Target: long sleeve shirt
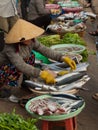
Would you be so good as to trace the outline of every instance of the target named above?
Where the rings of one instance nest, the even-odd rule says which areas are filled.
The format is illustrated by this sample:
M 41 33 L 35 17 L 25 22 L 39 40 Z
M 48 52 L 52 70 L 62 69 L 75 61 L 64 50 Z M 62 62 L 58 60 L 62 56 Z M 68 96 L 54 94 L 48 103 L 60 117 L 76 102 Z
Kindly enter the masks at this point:
M 28 6 L 29 10 L 28 15 L 28 20 L 33 20 L 39 17 L 50 13 L 50 11 L 46 9 L 45 8 L 45 0 L 30 0 L 29 7 Z
M 4 17 L 4 18 L 13 16 L 17 15 L 16 1 L 17 0 L 0 0 L 0 16 Z
M 31 65 L 27 64 L 24 60 L 26 58 L 30 57 L 30 54 L 32 50 L 34 50 L 41 53 L 42 54 L 47 57 L 57 61 L 61 61 L 62 54 L 56 52 L 48 47 L 45 46 L 41 44 L 36 40 L 34 42 L 33 40 L 31 44 L 26 46 L 27 45 L 22 45 L 20 42 L 19 46 L 19 50 L 20 51 L 16 52 L 16 47 L 17 43 L 13 44 L 6 44 L 3 51 L 1 52 L 0 53 L 0 66 L 4 64 L 11 63 L 15 66 L 16 66 L 17 69 L 23 73 L 29 76 L 37 77 L 39 75 L 40 71 L 40 69 L 36 68 Z

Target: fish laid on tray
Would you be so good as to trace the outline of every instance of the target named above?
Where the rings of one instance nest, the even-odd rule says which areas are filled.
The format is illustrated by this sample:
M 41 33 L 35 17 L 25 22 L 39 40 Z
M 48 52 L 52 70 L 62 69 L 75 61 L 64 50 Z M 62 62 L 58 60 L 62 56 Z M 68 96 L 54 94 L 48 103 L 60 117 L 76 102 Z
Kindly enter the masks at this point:
M 32 100 L 31 101 L 28 108 L 29 108 L 30 112 L 40 115 L 54 115 L 69 114 L 67 113 L 72 112 L 76 110 L 83 105 L 84 101 L 83 99 L 77 96 L 64 94 L 58 94 L 54 95 L 51 95 L 51 97 L 42 99 Z
M 49 93 L 52 93 L 50 91 L 57 92 L 61 92 L 59 93 L 73 89 L 81 89 L 86 90 L 86 88 L 82 88 L 82 86 L 91 78 L 87 75 L 84 75 L 82 78 L 69 84 L 65 84 L 57 86 L 58 85 L 48 85 L 35 82 L 29 81 L 31 80 L 26 80 L 25 82 L 28 87 L 32 89 L 34 89 L 40 91 L 49 91 Z
M 49 85 L 45 84 L 43 80 L 40 80 L 40 78 L 36 79 L 36 81 L 29 80 L 25 80 L 25 84 L 32 89 L 44 91 L 61 91 L 61 92 L 73 89 L 76 88 L 74 89 L 78 88 L 76 89 L 81 89 L 82 87 L 90 78 L 87 74 L 86 71 L 89 64 L 87 63 L 80 63 L 78 64 L 77 65 L 77 69 L 62 76 L 58 76 L 55 78 L 56 82 L 55 84 L 51 85 Z M 57 73 L 62 70 L 68 70 L 71 68 L 64 68 L 64 66 L 61 66 L 65 63 L 62 64 L 58 63 L 53 63 L 55 64 L 46 65 L 49 67 L 53 69 L 53 68 L 57 70 L 53 70 Z
M 45 68 L 48 69 L 55 71 L 57 73 L 62 70 L 70 70 L 70 67 L 65 63 L 56 62 L 56 63 L 49 64 L 47 65 L 48 64 L 43 64 L 42 66 L 45 70 Z M 75 71 L 74 69 L 74 72 L 87 71 L 87 69 L 89 65 L 89 63 L 87 62 L 83 62 L 85 63 L 77 63 L 77 67 Z M 78 62 L 78 61 L 77 60 L 77 62 Z
M 87 75 L 84 76 L 80 79 L 76 81 L 69 84 L 62 85 L 58 87 L 59 91 L 58 89 L 59 92 L 67 91 L 73 89 L 77 89 L 88 90 L 86 88 L 82 88 L 82 87 L 86 82 L 90 80 L 90 77 Z

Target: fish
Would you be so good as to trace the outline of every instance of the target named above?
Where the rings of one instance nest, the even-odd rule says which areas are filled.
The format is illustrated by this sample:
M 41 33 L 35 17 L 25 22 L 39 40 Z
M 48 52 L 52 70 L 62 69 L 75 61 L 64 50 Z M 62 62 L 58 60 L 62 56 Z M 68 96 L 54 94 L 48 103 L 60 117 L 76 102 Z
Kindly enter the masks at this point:
M 89 63 L 88 62 L 85 62 L 77 64 L 77 67 L 75 71 L 74 69 L 74 72 L 87 71 L 87 69 L 89 65 Z
M 90 77 L 87 75 L 84 76 L 80 79 L 76 81 L 69 84 L 66 84 L 58 87 L 58 91 L 60 92 L 67 91 L 73 89 L 78 89 L 82 88 L 82 87 L 86 82 L 90 80 Z M 86 89 L 85 88 L 85 90 L 86 90 Z
M 30 80 L 25 80 L 25 85 L 26 85 L 34 89 L 44 90 L 48 90 L 57 91 L 57 88 L 54 87 L 54 84 L 53 86 L 44 84 L 42 83 L 35 82 Z
M 82 85 L 87 82 L 90 78 L 88 77 L 87 76 L 86 72 L 87 68 L 89 65 L 86 61 L 85 63 L 81 63 L 77 64 L 77 69 L 73 71 L 69 72 L 69 73 L 62 76 L 59 76 L 55 78 L 56 82 L 55 84 L 49 85 L 48 85 L 43 82 L 38 81 L 38 78 L 37 81 L 25 80 L 25 84 L 29 87 L 33 88 L 31 89 L 42 90 L 50 90 L 54 92 L 57 91 L 55 92 L 59 91 L 60 92 L 68 90 L 75 88 L 79 88 L 77 89 L 81 88 Z M 60 71 L 59 68 L 63 69 L 61 70 L 65 69 L 55 65 L 58 64 L 58 63 L 54 63 L 51 65 L 44 65 L 47 66 L 52 66 L 57 69 L 56 71 L 58 74 L 58 70 Z M 80 79 L 84 76 L 86 76 L 86 79 L 84 83 L 84 79 L 83 77 L 83 82 L 82 80 L 78 80 Z M 64 64 L 65 63 L 60 64 L 59 62 L 59 66 L 60 65 Z M 68 68 L 66 69 L 71 69 L 69 68 Z
M 85 71 L 81 72 L 83 71 L 79 72 L 71 72 L 62 76 L 55 78 L 56 82 L 56 84 L 54 85 L 58 86 L 66 84 L 71 83 L 81 78 L 85 75 L 86 75 L 86 72 Z
M 42 64 L 42 68 L 45 69 L 46 68 L 51 70 L 57 73 L 62 70 L 70 70 L 70 67 L 68 66 L 69 65 L 63 62 L 62 63 L 58 62 L 54 62 L 56 63 L 48 64 Z M 89 67 L 89 63 L 88 62 L 84 62 L 82 63 L 78 63 L 76 69 L 72 71 L 75 71 L 73 72 L 87 71 L 88 65 Z M 77 60 L 77 62 L 78 62 L 78 61 Z
M 47 69 L 45 68 L 50 69 L 55 71 L 59 71 L 64 69 L 70 67 L 67 63 L 63 62 L 57 62 L 49 64 L 47 64 L 39 62 L 42 67 L 42 69 Z M 79 61 L 77 57 L 73 57 L 72 59 L 74 60 L 76 64 L 79 64 Z
M 55 92 L 61 92 L 70 90 L 75 88 L 76 89 L 81 89 L 82 87 L 90 78 L 88 75 L 84 75 L 81 79 L 77 80 L 76 81 L 69 84 L 57 85 L 56 84 L 52 85 L 47 85 L 41 82 L 39 83 L 34 81 L 26 80 L 25 81 L 25 85 L 26 85 L 31 88 L 37 90 L 41 90 L 45 91 L 43 90 L 47 91 L 45 90 L 50 91 L 48 90 Z
M 58 99 L 65 99 L 68 98 L 66 99 L 77 100 L 82 100 L 80 96 L 75 95 L 71 94 L 51 94 L 52 98 L 54 97 Z
M 78 108 L 82 107 L 85 102 L 83 101 L 85 100 L 81 100 L 77 101 L 73 103 L 72 103 L 68 106 L 66 106 L 66 103 L 61 105 L 61 106 L 66 108 L 67 113 L 73 112 L 77 110 Z
M 84 63 L 79 63 L 76 65 L 76 69 L 72 71 L 75 72 L 87 71 L 87 69 L 89 65 L 89 63 L 87 62 L 82 62 Z M 58 63 L 54 66 L 59 67 L 65 70 L 66 68 L 66 70 L 70 70 L 70 67 L 66 67 L 65 69 L 64 64 L 65 63 L 59 63 L 58 65 Z M 60 71 L 59 69 L 58 71 Z

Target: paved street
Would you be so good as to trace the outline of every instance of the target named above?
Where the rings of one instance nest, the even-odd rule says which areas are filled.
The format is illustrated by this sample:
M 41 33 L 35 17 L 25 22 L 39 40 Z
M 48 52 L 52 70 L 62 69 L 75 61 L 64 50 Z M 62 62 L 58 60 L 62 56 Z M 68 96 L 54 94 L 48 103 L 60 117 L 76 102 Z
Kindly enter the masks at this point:
M 94 30 L 94 27 L 95 29 L 97 24 L 98 19 L 97 18 L 94 22 L 94 24 L 90 21 L 92 20 L 87 21 L 87 29 L 85 33 L 83 38 L 84 38 L 87 43 L 87 49 L 90 51 L 88 61 L 90 65 L 87 72 L 90 77 L 91 77 L 90 81 L 87 82 L 84 86 L 84 87 L 90 89 L 87 91 L 79 91 L 78 95 L 82 96 L 85 100 L 86 105 L 83 111 L 77 116 L 78 130 L 98 130 L 98 101 L 94 101 L 96 100 L 92 99 L 92 95 L 96 92 L 98 92 L 98 63 L 96 59 L 96 55 L 92 54 L 92 52 L 96 50 L 95 45 L 95 38 L 89 35 L 88 33 L 90 30 Z M 0 100 L 0 112 L 13 112 L 11 111 L 15 108 L 16 109 L 16 113 L 23 115 L 25 118 L 31 117 L 25 110 L 25 109 L 19 106 L 19 104 L 14 103 L 6 101 L 4 101 Z M 18 92 L 15 92 L 18 96 L 18 93 L 19 92 L 21 95 L 25 95 L 31 92 L 27 91 L 29 90 L 23 89 L 18 89 L 20 90 L 15 89 L 18 91 Z M 96 0 L 94 0 L 93 3 L 93 10 L 94 10 L 97 15 L 98 13 L 98 9 L 97 11 L 98 5 L 98 1 Z M 63 128 L 57 128 L 54 130 L 63 130 Z M 90 7 L 84 10 L 91 11 Z M 38 126 L 39 128 L 40 126 L 40 121 Z

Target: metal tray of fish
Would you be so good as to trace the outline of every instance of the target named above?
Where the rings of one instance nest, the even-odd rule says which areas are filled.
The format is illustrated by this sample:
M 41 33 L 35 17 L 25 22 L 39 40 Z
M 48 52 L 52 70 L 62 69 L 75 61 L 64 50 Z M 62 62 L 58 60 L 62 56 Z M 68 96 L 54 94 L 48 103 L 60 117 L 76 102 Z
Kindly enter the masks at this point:
M 80 90 L 85 90 L 85 91 L 89 89 L 82 86 L 85 84 L 86 84 L 87 81 L 91 79 L 90 78 L 88 75 L 83 76 L 81 79 L 80 79 L 76 81 L 69 84 L 59 85 L 61 86 L 55 86 L 51 85 L 53 86 L 47 86 L 45 85 L 41 86 L 40 84 L 39 88 L 36 84 L 33 83 L 33 86 L 32 83 L 30 83 L 32 81 L 27 81 L 27 82 L 31 84 L 27 85 L 29 86 L 29 90 L 36 94 L 36 95 L 51 94 L 63 94 L 67 93 L 74 94 L 78 92 Z
M 77 65 L 77 69 L 65 75 L 56 77 L 56 83 L 52 85 L 48 85 L 44 83 L 46 82 L 42 82 L 44 81 L 39 79 L 41 78 L 37 78 L 34 82 L 34 80 L 30 81 L 32 80 L 25 80 L 25 84 L 29 87 L 32 87 L 30 88 L 38 90 L 55 91 L 60 91 L 61 89 L 65 89 L 65 91 L 69 90 L 70 89 L 78 88 L 87 82 L 90 78 L 86 73 L 87 68 L 89 64 L 87 63 L 80 63 Z M 61 64 L 55 63 L 51 65 L 49 65 L 47 66 L 51 68 L 52 66 L 55 70 L 52 71 L 59 72 L 60 67 L 61 69 L 61 70 L 65 70 L 66 69 L 61 67 Z M 65 68 L 68 69 L 71 69 L 69 68 Z
M 42 69 L 48 69 L 53 71 L 57 73 L 60 71 L 65 70 L 70 70 L 70 66 L 69 68 L 68 64 L 64 63 L 57 62 L 50 64 L 44 64 L 42 63 L 41 65 Z M 74 59 L 77 65 L 77 66 L 76 70 L 72 71 L 74 72 L 87 71 L 87 69 L 89 65 L 89 63 L 87 62 L 79 63 L 77 59 Z M 40 64 L 40 63 L 39 62 L 39 64 Z
M 54 121 L 58 121 L 62 120 L 76 116 L 82 111 L 85 106 L 85 103 L 83 98 L 82 97 L 74 96 L 76 95 L 62 94 L 58 95 L 45 95 L 39 96 L 30 100 L 27 102 L 25 107 L 28 113 L 29 113 L 35 118 L 42 120 Z
M 79 89 L 73 89 L 66 91 L 48 91 L 40 90 L 36 90 L 30 87 L 29 90 L 35 94 L 37 96 L 49 94 L 75 94 L 79 92 Z

